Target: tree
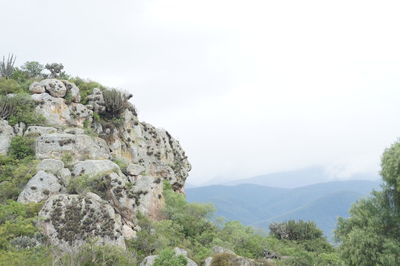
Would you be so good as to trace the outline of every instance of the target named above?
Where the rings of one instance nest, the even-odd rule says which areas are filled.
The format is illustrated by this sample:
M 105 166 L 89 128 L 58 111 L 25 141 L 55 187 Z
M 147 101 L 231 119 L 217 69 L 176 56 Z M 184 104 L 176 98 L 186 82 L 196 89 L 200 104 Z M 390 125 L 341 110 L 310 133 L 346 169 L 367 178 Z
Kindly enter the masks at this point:
M 60 77 L 63 73 L 63 71 L 62 71 L 64 67 L 63 64 L 57 63 L 52 63 L 50 64 L 46 64 L 45 67 L 50 73 L 50 77 L 52 78 L 56 78 Z
M 39 63 L 35 61 L 27 61 L 21 68 L 22 70 L 27 73 L 28 77 L 33 78 L 38 77 L 42 75 L 42 71 L 44 70 L 44 66 Z
M 400 144 L 398 141 L 385 151 L 382 157 L 381 168 L 381 173 L 383 180 L 382 190 L 373 192 L 370 197 L 362 200 L 353 205 L 350 211 L 349 219 L 339 218 L 337 228 L 335 232 L 337 240 L 341 243 L 340 250 L 341 256 L 347 265 L 400 265 L 400 168 Z

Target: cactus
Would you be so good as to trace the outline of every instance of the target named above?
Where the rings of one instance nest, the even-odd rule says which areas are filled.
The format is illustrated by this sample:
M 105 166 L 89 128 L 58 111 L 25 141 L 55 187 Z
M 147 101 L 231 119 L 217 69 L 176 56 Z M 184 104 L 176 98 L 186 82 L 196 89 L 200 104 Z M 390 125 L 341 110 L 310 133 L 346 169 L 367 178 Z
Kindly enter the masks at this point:
M 0 63 L 0 76 L 5 78 L 8 79 L 9 79 L 14 72 L 15 68 L 14 66 L 16 58 L 13 54 L 9 55 L 8 56 L 7 61 L 3 55 L 3 59 Z
M 103 95 L 105 107 L 105 114 L 106 116 L 110 116 L 112 118 L 118 118 L 128 107 L 129 106 L 127 97 L 121 93 L 121 92 L 114 89 L 112 90 L 107 90 L 103 91 Z
M 50 73 L 50 78 L 56 78 L 61 77 L 59 76 L 63 74 L 63 71 L 62 71 L 64 67 L 62 64 L 57 63 L 53 63 L 51 64 L 46 64 L 45 67 Z

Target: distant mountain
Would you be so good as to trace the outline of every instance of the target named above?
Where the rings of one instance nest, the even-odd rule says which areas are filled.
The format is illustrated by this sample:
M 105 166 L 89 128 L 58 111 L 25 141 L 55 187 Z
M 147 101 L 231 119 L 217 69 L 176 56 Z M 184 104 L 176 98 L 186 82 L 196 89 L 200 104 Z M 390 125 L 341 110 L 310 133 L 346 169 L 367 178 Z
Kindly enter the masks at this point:
M 209 186 L 193 188 L 186 188 L 187 201 L 196 202 L 210 203 L 214 204 L 217 210 L 217 216 L 221 216 L 229 220 L 238 220 L 245 224 L 250 225 L 268 230 L 268 225 L 272 222 L 294 219 L 314 220 L 330 239 L 332 236 L 332 231 L 336 225 L 336 220 L 338 216 L 347 217 L 350 206 L 359 199 L 366 196 L 374 189 L 379 189 L 380 182 L 376 181 L 359 180 L 341 181 L 323 183 L 291 189 L 270 187 L 252 184 L 244 184 L 228 186 L 220 185 Z
M 310 185 L 318 183 L 327 182 L 337 179 L 337 177 L 333 176 L 326 171 L 323 167 L 309 167 L 303 169 L 288 171 L 272 173 L 264 175 L 257 176 L 249 178 L 230 181 L 222 182 L 218 184 L 227 185 L 250 184 L 254 184 L 272 187 L 293 188 Z M 348 178 L 350 180 L 375 180 L 379 179 L 377 175 L 364 173 L 362 174 L 356 174 Z

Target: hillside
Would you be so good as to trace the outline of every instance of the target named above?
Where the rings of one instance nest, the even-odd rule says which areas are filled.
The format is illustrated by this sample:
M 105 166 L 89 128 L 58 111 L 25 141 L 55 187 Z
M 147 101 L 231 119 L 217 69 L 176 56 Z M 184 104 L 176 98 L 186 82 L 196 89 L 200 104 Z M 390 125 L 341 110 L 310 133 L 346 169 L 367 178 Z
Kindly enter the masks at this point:
M 379 189 L 379 182 L 367 181 L 355 180 L 357 181 L 343 181 L 329 182 L 291 189 L 269 187 L 251 184 L 244 184 L 232 186 L 226 186 L 218 185 L 186 189 L 187 199 L 191 202 L 208 202 L 214 204 L 217 210 L 217 215 L 221 216 L 229 220 L 237 220 L 245 224 L 267 229 L 269 223 L 291 219 L 296 219 L 311 220 L 315 221 L 328 237 L 331 237 L 331 231 L 335 228 L 337 216 L 347 216 L 347 212 L 353 202 L 361 198 L 366 196 L 374 189 Z

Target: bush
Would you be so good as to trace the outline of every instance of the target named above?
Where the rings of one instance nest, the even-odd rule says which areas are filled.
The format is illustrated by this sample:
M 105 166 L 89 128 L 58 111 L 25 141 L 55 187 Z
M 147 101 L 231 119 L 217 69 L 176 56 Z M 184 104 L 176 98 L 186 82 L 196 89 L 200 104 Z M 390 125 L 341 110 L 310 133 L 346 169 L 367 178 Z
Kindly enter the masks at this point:
M 17 94 L 12 97 L 0 96 L 0 115 L 3 119 L 7 119 L 10 125 L 14 125 L 22 122 L 28 125 L 45 125 L 45 118 L 41 115 L 37 114 L 35 111 L 35 104 L 33 100 L 28 95 L 22 94 Z
M 324 237 L 323 236 L 323 232 L 318 228 L 314 222 L 310 221 L 306 221 L 298 220 L 300 221 L 288 220 L 290 221 L 279 223 L 274 223 L 270 224 L 269 228 L 270 230 L 270 234 L 279 239 L 296 240 L 310 240 Z
M 136 260 L 131 253 L 124 250 L 118 247 L 109 245 L 102 245 L 96 244 L 94 240 L 88 242 L 84 245 L 80 247 L 78 251 L 73 252 L 69 253 L 62 253 L 58 256 L 55 256 L 53 260 L 53 265 L 72 265 L 91 266 L 116 265 L 120 266 L 137 265 Z
M 21 70 L 25 72 L 29 78 L 41 77 L 42 75 L 42 71 L 44 70 L 44 66 L 39 63 L 40 62 L 32 61 L 27 61 L 21 68 Z
M 98 88 L 103 90 L 107 89 L 105 87 L 98 83 L 94 81 L 85 80 L 77 77 L 73 78 L 69 80 L 74 83 L 80 90 L 81 102 L 83 104 L 87 104 L 88 102 L 87 96 L 91 94 L 92 94 L 94 88 Z
M 8 154 L 10 156 L 15 159 L 16 159 L 20 160 L 30 156 L 34 156 L 35 155 L 34 146 L 34 141 L 32 138 L 21 136 L 16 136 L 12 138 L 9 149 Z
M 155 260 L 153 266 L 186 266 L 188 261 L 183 255 L 181 255 L 177 256 L 172 249 L 163 249 Z
M 0 95 L 6 95 L 12 93 L 22 93 L 23 91 L 23 89 L 21 85 L 16 81 L 12 79 L 0 78 Z
M 27 157 L 21 160 L 15 159 L 8 156 L 4 156 L 0 155 L 0 202 L 4 202 L 8 199 L 16 200 L 19 194 L 22 190 L 31 177 L 36 173 L 36 165 L 38 162 L 31 157 Z

